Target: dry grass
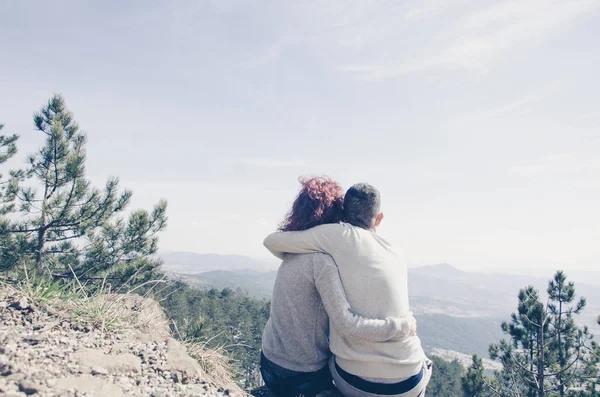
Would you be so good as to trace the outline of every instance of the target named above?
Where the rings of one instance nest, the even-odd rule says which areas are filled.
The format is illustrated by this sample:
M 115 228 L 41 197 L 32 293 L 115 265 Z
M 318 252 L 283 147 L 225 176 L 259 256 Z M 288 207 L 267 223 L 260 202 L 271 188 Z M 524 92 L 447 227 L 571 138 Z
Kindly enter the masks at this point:
M 24 268 L 23 278 L 19 280 L 0 281 L 0 297 L 5 299 L 9 296 L 26 297 L 31 302 L 47 311 L 61 320 L 69 321 L 83 327 L 87 326 L 104 332 L 108 331 L 117 332 L 135 331 L 162 338 L 171 337 L 168 320 L 164 311 L 156 301 L 139 296 L 132 290 L 116 294 L 104 283 L 92 293 L 81 283 L 73 272 L 74 279 L 70 281 L 54 280 L 46 275 Z
M 103 332 L 108 330 L 118 332 L 136 331 L 161 338 L 166 338 L 170 336 L 168 321 L 164 311 L 155 301 L 132 294 L 113 294 L 105 291 L 80 299 L 72 300 L 59 305 L 58 309 L 63 313 L 67 313 L 73 322 L 83 325 L 87 325 L 99 329 Z
M 170 331 L 166 314 L 159 304 L 153 300 L 142 297 L 134 293 L 139 286 L 124 293 L 113 293 L 104 281 L 100 288 L 90 295 L 71 268 L 76 288 L 81 298 L 69 300 L 72 306 L 70 312 L 74 321 L 97 328 L 103 332 L 107 330 L 123 332 L 132 330 L 158 337 L 170 337 Z M 153 287 L 164 280 L 153 281 Z
M 205 373 L 209 374 L 213 383 L 217 386 L 232 390 L 233 388 L 238 393 L 244 393 L 237 385 L 234 379 L 236 374 L 231 364 L 232 359 L 226 356 L 224 347 L 211 348 L 207 348 L 207 342 L 186 342 L 185 345 L 191 357 L 198 361 Z
M 29 302 L 55 316 L 58 322 L 67 321 L 82 327 L 88 327 L 105 332 L 113 332 L 122 333 L 134 331 L 160 339 L 172 337 L 169 321 L 164 310 L 155 300 L 137 295 L 132 291 L 116 294 L 103 285 L 93 293 L 89 293 L 76 277 L 72 282 L 54 281 L 46 276 L 26 273 L 24 280 L 9 282 L 0 280 L 0 300 L 26 297 Z M 235 383 L 236 373 L 232 365 L 232 360 L 226 356 L 226 347 L 208 348 L 209 341 L 203 342 L 182 341 L 191 357 L 197 360 L 204 372 L 209 376 L 212 383 L 241 395 L 247 394 Z

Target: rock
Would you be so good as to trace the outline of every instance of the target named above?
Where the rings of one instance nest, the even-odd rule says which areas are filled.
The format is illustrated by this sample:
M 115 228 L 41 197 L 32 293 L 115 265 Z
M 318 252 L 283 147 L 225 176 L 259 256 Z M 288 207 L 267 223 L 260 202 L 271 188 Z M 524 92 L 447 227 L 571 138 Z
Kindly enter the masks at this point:
M 5 386 L 6 393 L 7 392 L 15 392 L 15 393 L 19 392 L 18 386 L 16 383 L 10 382 Z
M 91 371 L 92 375 L 108 375 L 108 370 L 103 367 L 99 366 L 94 366 Z
M 11 354 L 11 353 L 13 354 L 17 352 L 18 348 L 17 344 L 14 342 L 8 342 L 4 347 L 4 353 Z
M 19 383 L 19 390 L 27 395 L 31 395 L 36 393 L 40 390 L 39 386 L 29 381 L 25 380 L 24 380 Z
M 122 334 L 106 328 L 101 332 L 67 317 L 71 307 L 68 301 L 64 309 L 52 307 L 52 315 L 46 309 L 48 305 L 36 305 L 34 301 L 25 299 L 9 286 L 0 288 L 0 396 L 15 396 L 24 397 L 31 395 L 42 397 L 61 396 L 69 397 L 108 396 L 155 397 L 224 396 L 225 389 L 219 389 L 211 383 L 210 375 L 205 374 L 199 364 L 187 354 L 186 348 L 180 343 L 170 338 L 166 317 L 157 303 L 140 297 L 124 297 L 121 304 L 119 296 L 107 297 L 109 303 L 121 306 L 140 315 L 129 324 L 138 331 L 125 330 Z M 244 391 L 232 385 L 232 396 L 242 396 Z M 140 324 L 149 331 L 142 331 L 137 328 Z M 157 329 L 151 329 L 158 319 Z
M 176 383 L 181 383 L 182 381 L 182 374 L 178 371 L 173 371 L 171 375 L 172 380 Z
M 98 378 L 87 375 L 80 376 L 72 376 L 60 379 L 57 380 L 56 389 L 62 391 L 69 391 L 70 389 L 84 393 L 88 393 L 99 396 L 103 396 L 120 397 L 124 396 L 123 390 L 118 386 L 108 381 L 101 378 Z
M 10 391 L 5 394 L 4 393 L 4 397 L 25 397 L 26 395 L 26 394 L 21 392 L 15 391 Z
M 170 337 L 167 341 L 167 352 L 166 356 L 167 360 L 166 366 L 166 370 L 173 372 L 177 371 L 185 374 L 192 379 L 205 377 L 204 372 L 198 362 L 190 357 L 183 345 Z
M 96 349 L 83 349 L 76 352 L 74 356 L 75 358 L 81 365 L 91 367 L 101 366 L 109 371 L 128 371 L 141 372 L 141 362 L 140 358 L 128 353 L 124 354 L 107 355 Z
M 16 300 L 12 303 L 11 303 L 10 307 L 14 308 L 18 310 L 26 310 L 30 309 L 30 305 L 29 302 L 26 297 L 21 297 L 20 299 Z
M 19 382 L 25 379 L 25 374 L 21 373 L 12 373 L 6 377 L 7 380 L 13 382 Z

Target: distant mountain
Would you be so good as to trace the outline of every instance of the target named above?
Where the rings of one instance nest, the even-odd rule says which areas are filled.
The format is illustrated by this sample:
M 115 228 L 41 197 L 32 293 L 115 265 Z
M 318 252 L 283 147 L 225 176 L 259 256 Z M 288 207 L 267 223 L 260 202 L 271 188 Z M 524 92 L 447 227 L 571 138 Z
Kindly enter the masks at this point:
M 566 272 L 570 280 L 574 281 L 577 284 L 582 283 L 592 285 L 600 286 L 600 270 L 583 270 L 563 268 Z M 548 273 L 547 270 L 523 267 L 521 268 L 500 269 L 490 270 L 490 273 L 509 274 L 516 276 L 521 276 L 539 278 L 545 278 Z
M 528 285 L 534 285 L 544 297 L 548 281 L 554 275 L 549 273 L 546 278 L 494 273 L 465 272 L 447 263 L 409 269 L 409 294 L 411 308 L 417 318 L 419 335 L 426 350 L 430 351 L 436 348 L 455 351 L 466 354 L 476 353 L 486 358 L 489 343 L 497 341 L 503 337 L 500 327 L 501 321 L 508 321 L 517 307 L 517 295 L 520 289 Z M 163 268 L 172 277 L 181 278 L 197 288 L 240 288 L 253 297 L 270 299 L 279 261 L 274 260 L 270 263 L 242 256 L 189 254 L 185 253 L 171 253 L 163 256 L 165 263 Z M 596 286 L 576 282 L 577 295 L 587 297 L 587 306 L 582 315 L 577 317 L 578 322 L 589 326 L 592 332 L 600 335 L 600 328 L 596 323 L 596 318 L 600 313 L 600 290 Z
M 457 352 L 456 351 L 437 348 L 431 350 L 430 354 L 444 359 L 450 362 L 456 360 L 466 369 L 472 365 L 472 355 L 465 354 Z M 493 375 L 493 371 L 502 369 L 502 364 L 496 361 L 491 360 L 484 357 L 482 361 L 484 369 L 490 372 L 489 375 Z
M 465 272 L 447 263 L 442 264 L 429 265 L 418 267 L 412 268 L 411 267 L 409 271 L 414 274 L 420 274 L 434 277 L 439 278 L 459 278 L 463 276 Z
M 245 291 L 251 296 L 258 299 L 270 299 L 271 297 L 277 271 L 262 272 L 246 269 L 232 271 L 220 270 L 211 271 L 197 274 L 171 274 L 171 277 L 183 280 L 193 287 L 201 289 L 209 289 L 211 288 L 222 289 L 226 288 L 235 289 L 239 288 Z
M 276 258 L 261 259 L 257 259 L 245 256 L 237 255 L 203 254 L 188 252 L 161 252 L 157 255 L 163 259 L 164 263 L 162 269 L 167 272 L 186 274 L 195 274 L 217 270 L 236 270 L 249 269 L 261 272 L 264 271 L 272 271 L 277 269 L 281 261 Z

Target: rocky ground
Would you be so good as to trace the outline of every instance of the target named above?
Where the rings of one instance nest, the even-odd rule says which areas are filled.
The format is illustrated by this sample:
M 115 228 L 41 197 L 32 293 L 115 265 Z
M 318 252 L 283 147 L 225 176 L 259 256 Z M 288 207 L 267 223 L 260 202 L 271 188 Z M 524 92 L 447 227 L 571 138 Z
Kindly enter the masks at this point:
M 15 291 L 4 288 L 0 296 L 0 396 L 137 396 L 165 397 L 170 396 L 216 396 L 243 395 L 242 391 L 234 386 L 227 388 L 216 386 L 198 363 L 188 355 L 186 350 L 180 343 L 168 336 L 143 332 L 102 332 L 94 326 L 82 325 L 48 312 Z

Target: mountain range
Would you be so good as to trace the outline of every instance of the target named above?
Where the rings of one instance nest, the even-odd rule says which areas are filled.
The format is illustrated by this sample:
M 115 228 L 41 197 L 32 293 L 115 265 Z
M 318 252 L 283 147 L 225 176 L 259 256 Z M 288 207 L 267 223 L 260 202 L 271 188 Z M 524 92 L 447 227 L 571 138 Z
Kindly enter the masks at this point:
M 503 321 L 510 321 L 510 314 L 517 309 L 517 295 L 520 289 L 528 285 L 534 285 L 543 297 L 552 272 L 545 277 L 462 271 L 449 263 L 409 268 L 409 295 L 411 308 L 418 322 L 418 332 L 426 351 L 452 351 L 464 354 L 476 353 L 486 358 L 489 344 L 504 338 L 500 326 Z M 260 260 L 243 256 L 185 253 L 173 252 L 160 255 L 164 261 L 163 270 L 172 278 L 179 278 L 198 288 L 238 288 L 259 299 L 270 299 L 279 260 Z M 593 333 L 600 336 L 600 328 L 595 321 L 600 312 L 600 289 L 597 285 L 576 282 L 575 286 L 577 295 L 587 297 L 587 306 L 577 320 L 580 325 L 587 325 Z

